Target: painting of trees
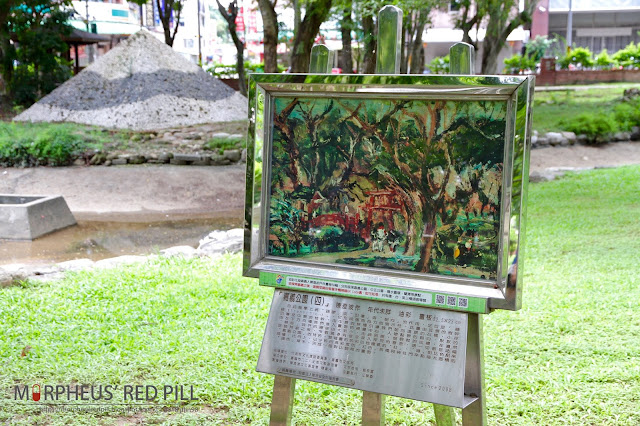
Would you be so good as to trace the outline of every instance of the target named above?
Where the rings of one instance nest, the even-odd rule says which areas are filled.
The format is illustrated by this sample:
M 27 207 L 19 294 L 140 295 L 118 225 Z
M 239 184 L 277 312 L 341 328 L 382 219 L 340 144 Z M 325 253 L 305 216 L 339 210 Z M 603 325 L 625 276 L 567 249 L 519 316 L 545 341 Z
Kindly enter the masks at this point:
M 495 278 L 497 267 L 498 235 L 507 106 L 505 101 L 488 100 L 388 99 L 278 97 L 274 99 L 271 161 L 270 228 L 270 255 L 303 258 L 324 263 L 336 263 L 478 278 Z

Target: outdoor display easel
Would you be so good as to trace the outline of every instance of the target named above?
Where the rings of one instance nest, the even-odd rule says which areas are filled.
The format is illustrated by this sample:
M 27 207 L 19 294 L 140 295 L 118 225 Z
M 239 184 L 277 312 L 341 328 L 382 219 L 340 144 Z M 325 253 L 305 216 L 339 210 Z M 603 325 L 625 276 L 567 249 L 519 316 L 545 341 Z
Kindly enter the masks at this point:
M 451 387 L 441 381 L 418 383 L 422 387 L 444 387 L 454 394 L 451 399 L 421 399 L 433 403 L 437 425 L 455 425 L 454 406 L 461 408 L 463 425 L 483 425 L 487 424 L 486 415 L 484 371 L 483 326 L 482 315 L 495 308 L 519 309 L 521 288 L 510 282 L 507 271 L 517 264 L 518 252 L 524 227 L 522 218 L 524 213 L 528 165 L 528 131 L 525 127 L 530 126 L 530 120 L 520 117 L 520 122 L 506 129 L 504 133 L 513 132 L 513 145 L 523 149 L 519 159 L 515 159 L 514 151 L 507 150 L 505 156 L 505 169 L 510 170 L 511 178 L 519 179 L 518 187 L 507 186 L 504 190 L 508 216 L 501 219 L 501 235 L 496 237 L 504 251 L 508 250 L 515 231 L 516 239 L 515 261 L 506 255 L 499 257 L 497 279 L 504 281 L 504 293 L 509 300 L 504 299 L 490 304 L 491 296 L 483 296 L 480 292 L 472 293 L 470 297 L 444 290 L 427 291 L 412 293 L 407 297 L 402 296 L 400 291 L 385 294 L 386 299 L 358 296 L 353 294 L 370 294 L 377 291 L 377 281 L 372 284 L 361 284 L 358 277 L 341 284 L 339 273 L 326 272 L 322 274 L 317 270 L 302 267 L 297 264 L 277 267 L 268 262 L 259 269 L 261 284 L 279 288 L 274 293 L 271 311 L 259 362 L 259 371 L 275 374 L 270 421 L 270 425 L 291 425 L 296 377 L 317 381 L 361 389 L 368 389 L 367 386 L 355 387 L 354 382 L 344 378 L 330 376 L 326 367 L 329 363 L 321 357 L 309 356 L 300 352 L 301 362 L 294 364 L 319 369 L 318 372 L 307 373 L 299 369 L 289 368 L 285 361 L 276 358 L 278 352 L 270 342 L 277 334 L 286 333 L 287 327 L 284 315 L 299 316 L 309 303 L 317 312 L 328 306 L 328 313 L 334 300 L 338 306 L 347 306 L 352 311 L 362 308 L 362 312 L 391 312 L 395 305 L 403 307 L 400 316 L 415 317 L 430 319 L 432 312 L 443 317 L 434 321 L 464 322 L 464 326 L 455 329 L 465 341 L 459 345 L 464 349 L 464 357 L 455 362 L 455 351 L 451 362 L 456 364 L 451 369 L 461 380 L 451 379 Z M 382 79 L 386 77 L 397 78 L 400 70 L 400 49 L 403 11 L 394 6 L 385 6 L 378 14 L 378 42 L 376 72 Z M 258 216 L 252 210 L 256 208 L 255 187 L 248 184 L 246 216 L 245 253 L 245 275 L 256 276 L 246 273 L 252 266 L 258 264 L 265 251 L 264 241 L 259 254 L 252 252 L 256 244 L 254 228 L 257 222 L 263 229 L 267 224 L 267 213 L 261 210 Z M 363 390 L 362 413 L 362 425 L 383 425 L 385 395 L 371 390 Z M 463 76 L 473 74 L 474 64 L 474 47 L 464 43 L 457 43 L 450 49 L 450 74 Z M 525 85 L 516 86 L 524 81 L 521 76 L 510 81 L 496 81 L 495 86 L 510 84 L 510 95 L 518 89 L 521 98 L 512 97 L 509 112 L 515 118 L 515 108 L 529 114 L 532 87 L 524 77 Z M 333 62 L 333 53 L 326 46 L 318 45 L 312 49 L 310 72 L 314 74 L 330 74 Z M 268 76 L 261 77 L 268 87 L 274 87 L 292 96 L 292 89 L 287 87 L 295 87 L 295 76 L 290 77 L 294 83 L 271 81 Z M 250 108 L 254 107 L 253 102 L 262 102 L 265 116 L 272 113 L 273 106 L 261 97 L 259 101 L 254 89 L 254 93 L 250 98 Z M 250 166 L 257 151 L 248 148 L 247 179 L 254 185 L 254 171 Z M 259 182 L 262 188 L 260 209 L 265 208 L 264 184 Z M 450 84 L 456 90 L 456 83 L 465 80 L 460 77 L 452 77 Z M 330 324 L 322 320 L 322 312 L 312 317 L 317 323 Z M 499 89 L 491 88 L 485 92 L 505 96 Z M 264 364 L 272 361 L 281 364 L 265 368 Z M 359 359 L 356 352 L 355 360 L 367 361 L 366 354 Z M 298 337 L 298 344 L 305 344 L 305 338 Z M 285 302 L 289 303 L 293 308 L 285 309 Z M 411 300 L 422 300 L 424 303 L 412 303 Z M 463 100 L 464 94 L 453 94 Z M 328 294 L 331 296 L 314 296 L 314 294 Z M 290 375 L 280 374 L 272 371 L 282 371 Z M 253 127 L 258 125 L 254 115 Z M 411 365 L 419 366 L 419 359 Z M 447 405 L 435 403 L 444 400 Z M 391 393 L 405 397 L 403 393 Z M 317 299 L 317 303 L 312 303 L 312 298 Z M 424 232 L 435 232 L 425 228 Z M 263 140 L 256 134 L 256 140 Z M 474 303 L 473 309 L 468 307 Z M 280 313 L 280 319 L 275 318 Z

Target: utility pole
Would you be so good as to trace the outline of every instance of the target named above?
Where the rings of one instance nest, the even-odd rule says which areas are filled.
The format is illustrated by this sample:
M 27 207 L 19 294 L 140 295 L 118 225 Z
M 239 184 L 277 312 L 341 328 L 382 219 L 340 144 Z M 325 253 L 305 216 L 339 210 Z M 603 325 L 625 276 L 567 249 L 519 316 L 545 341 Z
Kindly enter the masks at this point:
M 572 0 L 569 0 L 569 6 L 567 22 L 567 35 L 566 39 L 567 43 L 566 49 L 567 47 L 567 53 L 571 50 L 572 44 Z
M 198 32 L 198 62 L 199 66 L 202 66 L 202 53 L 201 32 L 201 0 L 197 0 L 197 18 L 198 22 L 197 26 Z

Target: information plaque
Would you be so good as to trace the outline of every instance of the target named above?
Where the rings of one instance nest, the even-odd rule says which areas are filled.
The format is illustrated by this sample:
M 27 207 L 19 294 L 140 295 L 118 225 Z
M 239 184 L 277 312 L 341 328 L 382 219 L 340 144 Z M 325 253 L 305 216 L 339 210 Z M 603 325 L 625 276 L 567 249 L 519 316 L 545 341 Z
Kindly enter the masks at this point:
M 257 367 L 259 372 L 291 377 L 462 408 L 474 401 L 464 396 L 465 360 L 467 341 L 467 316 L 463 313 L 413 306 L 276 289 L 272 303 Z

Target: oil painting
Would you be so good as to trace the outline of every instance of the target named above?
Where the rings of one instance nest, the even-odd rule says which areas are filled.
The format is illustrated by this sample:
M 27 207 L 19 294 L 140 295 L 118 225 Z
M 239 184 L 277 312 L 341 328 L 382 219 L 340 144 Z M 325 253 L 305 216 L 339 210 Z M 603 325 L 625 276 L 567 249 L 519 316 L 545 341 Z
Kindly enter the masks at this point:
M 325 264 L 338 264 L 493 280 L 497 275 L 505 137 L 508 105 L 506 100 L 450 99 L 403 99 L 364 97 L 279 96 L 272 99 L 270 170 L 268 209 L 267 255 Z

